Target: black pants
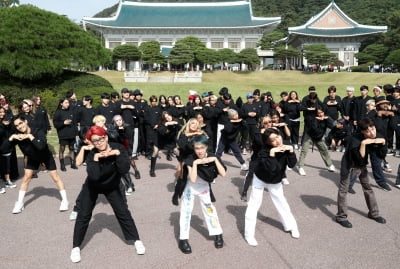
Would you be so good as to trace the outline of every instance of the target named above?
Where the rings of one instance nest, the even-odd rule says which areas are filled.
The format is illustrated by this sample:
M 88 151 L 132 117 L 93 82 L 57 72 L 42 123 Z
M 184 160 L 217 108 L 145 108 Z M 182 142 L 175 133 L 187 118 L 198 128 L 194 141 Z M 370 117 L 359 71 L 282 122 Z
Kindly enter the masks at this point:
M 80 247 L 84 239 L 89 223 L 91 219 L 93 210 L 96 204 L 96 201 L 100 193 L 104 194 L 106 198 L 112 207 L 115 215 L 119 223 L 126 240 L 132 240 L 134 241 L 139 240 L 139 235 L 133 219 L 129 210 L 123 193 L 119 187 L 106 192 L 99 192 L 98 190 L 91 188 L 87 182 L 82 187 L 79 199 L 80 199 L 78 215 L 75 223 L 73 239 L 73 247 Z

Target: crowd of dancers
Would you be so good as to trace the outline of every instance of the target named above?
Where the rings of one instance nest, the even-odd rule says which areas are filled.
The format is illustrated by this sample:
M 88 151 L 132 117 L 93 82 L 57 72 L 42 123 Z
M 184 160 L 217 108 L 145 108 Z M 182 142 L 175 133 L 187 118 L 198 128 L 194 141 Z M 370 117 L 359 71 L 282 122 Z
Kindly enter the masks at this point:
M 385 160 L 388 153 L 400 158 L 400 79 L 393 85 L 375 86 L 371 97 L 368 86 L 360 86 L 360 96 L 355 96 L 355 87 L 346 87 L 346 97 L 338 97 L 335 85 L 328 88 L 326 97 L 320 99 L 314 87 L 310 85 L 308 94 L 301 99 L 296 91 L 281 92 L 279 101 L 275 101 L 271 92 L 263 93 L 258 89 L 234 100 L 227 87 L 219 89 L 218 96 L 211 92 L 198 93 L 190 90 L 186 105 L 179 95 L 168 97 L 151 95 L 147 103 L 141 91 L 124 88 L 120 92 L 104 93 L 100 96 L 101 104 L 94 108 L 92 96 L 85 96 L 79 101 L 73 91 L 68 91 L 60 100 L 57 109 L 52 118 L 59 142 L 58 157 L 61 171 L 67 171 L 68 162 L 72 170 L 81 165 L 86 165 L 87 177 L 77 198 L 70 219 L 76 221 L 70 258 L 74 262 L 81 261 L 80 246 L 86 233 L 98 195 L 104 194 L 112 207 L 126 239 L 134 241 L 137 254 L 145 254 L 145 248 L 140 238 L 126 201 L 126 195 L 131 195 L 135 190 L 129 171 L 133 167 L 135 179 L 141 179 L 141 174 L 135 163 L 141 154 L 150 161 L 149 176 L 156 177 L 156 165 L 162 151 L 170 162 L 176 157 L 175 188 L 171 203 L 177 206 L 181 203 L 179 247 L 183 253 L 192 253 L 189 241 L 189 230 L 195 195 L 199 198 L 210 236 L 214 236 L 215 248 L 223 248 L 222 229 L 213 202 L 216 201 L 210 186 L 216 177 L 226 175 L 226 167 L 223 161 L 223 154 L 231 152 L 240 165 L 240 169 L 247 172 L 241 195 L 242 201 L 247 201 L 247 190 L 253 185 L 245 217 L 245 238 L 249 245 L 256 246 L 255 231 L 257 213 L 261 205 L 264 187 L 268 189 L 271 198 L 280 215 L 284 230 L 290 233 L 293 238 L 299 238 L 300 234 L 296 221 L 284 196 L 282 185 L 289 184 L 286 171 L 295 167 L 301 176 L 306 176 L 305 161 L 309 149 L 316 146 L 329 172 L 337 171 L 329 155 L 329 150 L 343 152 L 340 175 L 337 222 L 344 227 L 351 228 L 352 224 L 348 221 L 346 195 L 355 192 L 352 187 L 356 179 L 360 179 L 369 210 L 368 217 L 382 224 L 387 221 L 380 215 L 374 195 L 368 180 L 366 167 L 369 158 L 375 181 L 382 190 L 391 191 L 384 172 L 391 172 L 390 164 Z M 41 104 L 40 95 L 24 100 L 18 105 L 18 114 L 13 113 L 5 96 L 0 94 L 0 109 L 1 167 L 0 193 L 5 193 L 7 188 L 16 188 L 15 180 L 19 177 L 15 146 L 19 146 L 24 156 L 24 172 L 19 191 L 12 213 L 17 214 L 24 210 L 24 197 L 32 178 L 37 177 L 36 171 L 41 168 L 46 170 L 59 189 L 61 198 L 60 211 L 68 211 L 69 204 L 63 182 L 57 170 L 55 160 L 48 146 L 46 136 L 52 129 L 46 110 Z M 400 164 L 395 186 L 400 188 Z M 248 164 L 242 156 L 248 154 L 252 155 Z M 298 161 L 295 151 L 300 151 Z M 303 134 L 299 134 L 303 122 Z M 68 146 L 68 156 L 64 150 Z

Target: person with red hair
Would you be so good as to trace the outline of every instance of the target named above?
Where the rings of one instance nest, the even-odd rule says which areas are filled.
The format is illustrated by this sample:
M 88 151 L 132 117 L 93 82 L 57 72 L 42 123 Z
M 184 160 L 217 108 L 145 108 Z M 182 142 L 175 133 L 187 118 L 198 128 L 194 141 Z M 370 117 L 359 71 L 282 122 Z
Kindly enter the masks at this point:
M 80 198 L 80 206 L 74 228 L 73 243 L 73 248 L 71 252 L 70 258 L 72 262 L 76 263 L 81 260 L 80 247 L 83 241 L 99 194 L 103 194 L 111 205 L 124 235 L 125 239 L 134 241 L 137 254 L 142 255 L 145 253 L 145 248 L 140 238 L 134 221 L 128 207 L 123 189 L 120 188 L 121 184 L 121 176 L 129 172 L 130 166 L 130 160 L 127 152 L 122 144 L 109 142 L 107 132 L 104 128 L 97 126 L 92 126 L 86 134 L 86 140 L 90 141 L 91 145 L 84 146 L 77 158 L 78 160 L 82 159 L 85 150 L 90 150 L 86 158 L 87 177 L 81 191 Z

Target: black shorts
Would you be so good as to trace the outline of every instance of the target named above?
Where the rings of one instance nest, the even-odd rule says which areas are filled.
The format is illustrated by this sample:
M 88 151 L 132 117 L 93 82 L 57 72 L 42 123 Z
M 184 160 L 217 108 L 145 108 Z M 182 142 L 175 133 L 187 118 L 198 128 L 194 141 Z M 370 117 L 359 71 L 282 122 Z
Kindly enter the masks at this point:
M 75 144 L 76 140 L 75 138 L 70 138 L 72 139 L 59 139 L 59 143 L 60 145 L 64 145 L 73 146 Z
M 56 164 L 54 158 L 50 153 L 47 159 L 41 160 L 39 160 L 33 159 L 28 156 L 27 158 L 27 162 L 26 169 L 35 170 L 37 170 L 43 162 L 47 170 L 52 171 L 57 169 Z

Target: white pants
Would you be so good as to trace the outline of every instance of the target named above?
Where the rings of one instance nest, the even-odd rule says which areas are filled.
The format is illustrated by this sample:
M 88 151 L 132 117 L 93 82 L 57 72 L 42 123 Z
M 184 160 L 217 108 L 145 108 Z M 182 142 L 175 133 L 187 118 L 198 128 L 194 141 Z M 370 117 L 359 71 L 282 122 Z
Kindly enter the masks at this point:
M 254 238 L 256 224 L 257 214 L 262 203 L 264 188 L 268 189 L 270 196 L 278 212 L 285 231 L 290 231 L 298 229 L 296 221 L 292 213 L 285 197 L 284 198 L 282 183 L 273 184 L 269 184 L 265 183 L 259 179 L 255 174 L 253 180 L 251 193 L 246 212 L 245 217 L 245 238 Z
M 217 151 L 219 143 L 221 136 L 221 131 L 224 129 L 225 125 L 223 124 L 219 124 L 218 122 L 217 129 L 217 136 L 216 147 L 215 152 Z
M 218 235 L 223 233 L 218 217 L 216 209 L 212 203 L 210 197 L 209 186 L 208 182 L 205 181 L 200 178 L 197 178 L 196 182 L 192 183 L 189 178 L 183 194 L 181 203 L 180 218 L 180 240 L 189 239 L 189 232 L 190 228 L 191 216 L 194 205 L 194 200 L 195 196 L 198 196 L 200 201 L 201 207 L 208 229 L 210 236 L 214 235 Z
M 137 156 L 138 142 L 139 130 L 138 128 L 134 128 L 133 144 L 132 147 L 132 157 Z

